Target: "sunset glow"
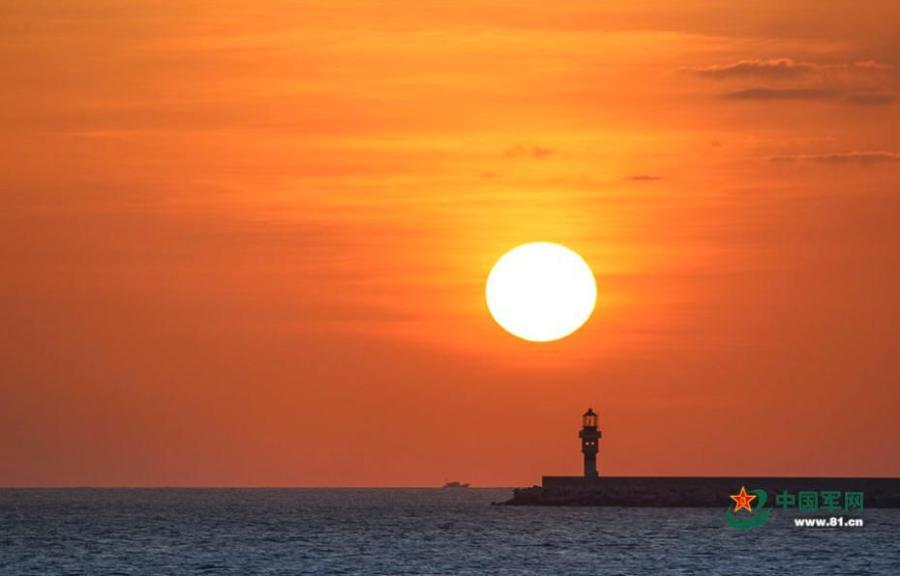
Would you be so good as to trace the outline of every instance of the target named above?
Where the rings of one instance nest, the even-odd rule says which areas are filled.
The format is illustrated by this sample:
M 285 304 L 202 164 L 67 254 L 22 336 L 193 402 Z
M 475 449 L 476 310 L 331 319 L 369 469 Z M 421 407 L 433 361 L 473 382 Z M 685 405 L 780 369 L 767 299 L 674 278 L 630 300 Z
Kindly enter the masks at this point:
M 0 319 L 0 485 L 194 485 L 431 486 L 456 477 L 479 485 L 524 486 L 543 473 L 578 472 L 572 427 L 587 405 L 595 407 L 604 425 L 603 471 L 613 475 L 897 475 L 900 431 L 897 359 L 900 355 L 900 47 L 898 2 L 653 0 L 648 2 L 402 1 L 23 0 L 0 7 Z M 486 281 L 501 254 L 541 238 L 572 248 L 589 266 L 600 290 L 594 315 L 570 337 L 535 345 L 502 331 L 486 307 Z M 737 460 L 733 445 L 749 435 L 767 458 Z M 580 293 L 578 318 L 586 317 L 589 292 Z M 563 328 L 525 336 L 544 340 Z

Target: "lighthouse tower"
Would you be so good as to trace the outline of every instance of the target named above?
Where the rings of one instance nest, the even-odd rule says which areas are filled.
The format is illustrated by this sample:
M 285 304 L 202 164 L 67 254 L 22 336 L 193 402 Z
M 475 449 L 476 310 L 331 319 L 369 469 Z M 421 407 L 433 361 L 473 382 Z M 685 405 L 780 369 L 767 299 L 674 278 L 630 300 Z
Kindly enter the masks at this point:
M 598 441 L 601 437 L 601 433 L 598 428 L 597 416 L 591 408 L 582 415 L 582 428 L 579 434 L 582 446 L 582 452 L 584 456 L 584 478 L 598 478 L 596 458 L 598 450 Z

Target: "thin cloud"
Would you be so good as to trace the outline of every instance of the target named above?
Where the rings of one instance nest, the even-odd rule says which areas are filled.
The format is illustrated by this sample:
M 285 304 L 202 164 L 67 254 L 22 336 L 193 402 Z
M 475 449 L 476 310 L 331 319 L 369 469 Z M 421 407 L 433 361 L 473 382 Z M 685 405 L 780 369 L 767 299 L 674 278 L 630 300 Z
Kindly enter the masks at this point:
M 858 164 L 867 165 L 887 163 L 900 163 L 900 153 L 888 151 L 852 151 L 850 152 L 829 153 L 821 154 L 805 154 L 772 156 L 768 158 L 769 161 L 779 163 L 802 162 L 811 162 L 823 164 Z
M 659 181 L 665 179 L 661 176 L 645 175 L 633 175 L 631 176 L 627 176 L 624 180 L 633 181 L 647 182 L 654 181 Z
M 894 66 L 877 62 L 873 60 L 869 60 L 865 61 L 861 61 L 853 63 L 851 67 L 862 70 L 884 71 L 893 70 Z
M 688 69 L 688 71 L 702 77 L 719 79 L 753 77 L 776 78 L 790 78 L 808 74 L 819 69 L 818 65 L 797 61 L 787 58 L 765 60 L 757 59 L 743 60 L 730 64 Z
M 808 62 L 802 62 L 787 58 L 778 58 L 774 59 L 748 59 L 729 64 L 685 69 L 698 76 L 713 79 L 748 78 L 759 78 L 776 80 L 781 79 L 790 79 L 810 75 L 844 71 L 873 72 L 880 72 L 892 70 L 892 66 L 872 60 L 861 61 L 848 64 L 825 65 Z
M 895 94 L 884 92 L 847 91 L 836 89 L 806 88 L 786 88 L 754 87 L 723 94 L 723 98 L 731 100 L 756 101 L 788 100 L 807 101 L 831 101 L 840 102 L 863 106 L 886 106 L 892 104 L 896 99 Z
M 723 97 L 727 99 L 738 100 L 832 100 L 841 96 L 840 92 L 835 90 L 803 88 L 779 88 L 756 87 L 727 93 Z
M 798 61 L 788 58 L 742 60 L 728 64 L 686 69 L 690 72 L 700 77 L 718 80 L 732 80 L 738 83 L 737 88 L 720 96 L 725 99 L 743 101 L 825 101 L 862 106 L 887 106 L 897 100 L 894 67 L 874 60 L 866 60 L 843 64 L 822 64 Z M 761 81 L 766 84 L 761 86 L 745 83 Z

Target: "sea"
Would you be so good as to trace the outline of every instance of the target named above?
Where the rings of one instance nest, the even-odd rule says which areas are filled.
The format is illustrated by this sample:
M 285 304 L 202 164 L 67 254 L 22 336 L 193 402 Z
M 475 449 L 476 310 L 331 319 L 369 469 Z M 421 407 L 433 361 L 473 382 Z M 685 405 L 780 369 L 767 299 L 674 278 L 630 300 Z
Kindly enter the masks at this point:
M 776 511 L 765 525 L 741 531 L 725 524 L 724 509 L 555 507 L 516 507 L 491 505 L 510 498 L 512 489 L 4 489 L 0 490 L 0 574 L 12 576 L 103 575 L 625 575 L 857 575 L 872 574 L 900 576 L 900 510 L 863 510 L 863 527 L 796 527 L 792 517 Z

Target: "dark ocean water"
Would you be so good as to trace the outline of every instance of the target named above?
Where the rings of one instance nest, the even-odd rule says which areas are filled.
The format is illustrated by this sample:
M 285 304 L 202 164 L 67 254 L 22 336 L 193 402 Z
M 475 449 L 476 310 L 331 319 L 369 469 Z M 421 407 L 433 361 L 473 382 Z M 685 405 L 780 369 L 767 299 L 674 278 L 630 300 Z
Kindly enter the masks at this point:
M 0 490 L 0 575 L 127 574 L 166 575 L 198 574 L 271 575 L 320 574 L 448 575 L 483 574 L 599 575 L 715 574 L 830 575 L 877 574 L 900 576 L 900 510 L 865 510 L 863 528 L 795 528 L 789 517 L 776 515 L 767 525 L 744 532 L 724 525 L 723 509 L 540 508 L 491 506 L 490 502 L 507 499 L 511 491 L 492 489 L 446 490 L 386 489 L 117 489 L 105 490 L 75 489 L 71 490 Z

